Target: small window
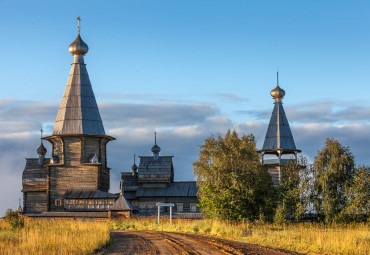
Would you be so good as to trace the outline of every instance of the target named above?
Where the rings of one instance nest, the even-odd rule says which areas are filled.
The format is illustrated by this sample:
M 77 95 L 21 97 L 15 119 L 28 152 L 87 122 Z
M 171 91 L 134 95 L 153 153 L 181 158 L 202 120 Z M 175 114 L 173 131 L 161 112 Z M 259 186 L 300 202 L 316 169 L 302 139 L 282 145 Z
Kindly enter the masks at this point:
M 104 203 L 104 199 L 98 199 L 98 204 L 100 205 Z
M 79 205 L 80 205 L 84 204 L 84 200 L 82 199 L 78 199 L 78 201 L 77 201 Z
M 140 204 L 140 208 L 143 209 L 147 208 L 146 207 L 146 203 L 145 202 L 141 202 Z
M 56 199 L 55 201 L 55 205 L 58 206 L 62 206 L 62 199 Z
M 197 210 L 197 205 L 195 204 L 191 204 L 190 207 L 190 211 L 192 212 L 196 212 Z
M 183 212 L 183 204 L 181 203 L 177 203 L 177 212 Z
M 148 202 L 148 208 L 150 209 L 154 208 L 154 204 L 155 206 L 154 202 Z
M 93 205 L 94 204 L 94 200 L 93 199 L 89 199 L 88 202 L 89 205 Z

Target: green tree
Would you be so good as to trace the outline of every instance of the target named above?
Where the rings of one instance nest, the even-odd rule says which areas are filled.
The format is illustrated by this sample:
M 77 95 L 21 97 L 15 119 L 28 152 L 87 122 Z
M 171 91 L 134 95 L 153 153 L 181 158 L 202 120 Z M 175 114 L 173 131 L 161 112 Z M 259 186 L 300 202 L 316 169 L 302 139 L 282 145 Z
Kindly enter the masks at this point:
M 314 159 L 313 168 L 314 166 L 314 187 L 313 200 L 315 208 L 319 215 L 323 215 L 326 222 L 336 221 L 346 206 L 346 190 L 349 188 L 353 178 L 355 166 L 354 158 L 348 147 L 344 147 L 335 138 L 327 138 L 325 142 L 325 147 L 320 151 L 318 151 Z
M 296 221 L 300 220 L 304 215 L 306 211 L 307 206 L 309 202 L 309 194 L 308 190 L 310 178 L 310 169 L 312 168 L 307 167 L 307 162 L 306 158 L 302 158 L 297 162 L 293 160 L 289 161 L 284 165 L 282 167 L 282 180 L 278 188 L 278 205 L 274 219 L 275 222 L 282 223 L 287 221 L 288 216 L 293 216 Z
M 237 132 L 228 130 L 224 138 L 220 134 L 217 138 L 213 135 L 206 139 L 204 145 L 200 146 L 199 160 L 193 163 L 194 168 L 194 172 L 197 177 L 197 184 L 199 188 L 198 194 L 201 209 L 207 216 L 217 218 L 231 220 L 247 219 L 254 220 L 260 217 L 268 219 L 272 218 L 274 206 L 274 190 L 272 186 L 272 180 L 265 167 L 263 167 L 259 159 L 259 155 L 256 150 L 256 143 L 253 135 L 244 135 L 239 138 Z
M 24 220 L 22 216 L 16 211 L 11 210 L 13 209 L 7 209 L 7 210 L 4 217 L 6 221 L 10 224 L 12 230 L 13 229 L 22 228 L 24 225 Z
M 355 169 L 354 177 L 350 186 L 346 191 L 347 204 L 345 213 L 349 216 L 362 216 L 366 220 L 370 213 L 370 166 L 361 166 Z

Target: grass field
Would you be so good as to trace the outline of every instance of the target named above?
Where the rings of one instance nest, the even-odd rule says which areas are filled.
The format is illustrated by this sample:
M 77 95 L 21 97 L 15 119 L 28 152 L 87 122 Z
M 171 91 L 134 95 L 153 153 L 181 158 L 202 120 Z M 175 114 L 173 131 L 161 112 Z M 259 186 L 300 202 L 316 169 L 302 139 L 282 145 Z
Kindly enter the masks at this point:
M 267 224 L 253 224 L 245 222 L 235 224 L 216 220 L 174 220 L 172 225 L 168 219 L 164 220 L 158 225 L 156 219 L 143 219 L 127 220 L 119 222 L 111 222 L 110 228 L 165 231 L 182 232 L 212 235 L 222 238 L 257 244 L 311 254 L 346 254 L 365 255 L 370 254 L 370 233 L 368 224 L 325 225 L 309 223 L 289 224 L 285 225 Z
M 31 221 L 26 223 L 24 228 L 16 230 L 11 230 L 6 222 L 0 220 L 0 254 L 90 254 L 96 249 L 109 243 L 109 229 L 118 229 L 150 230 L 183 232 L 210 235 L 228 239 L 274 247 L 310 254 L 370 254 L 370 232 L 367 224 L 327 225 L 304 223 L 283 225 L 269 224 L 254 224 L 247 222 L 242 222 L 237 224 L 214 220 L 174 220 L 172 225 L 168 219 L 162 219 L 159 226 L 155 218 L 139 218 L 119 221 L 101 222 L 57 221 Z
M 91 254 L 94 250 L 107 244 L 110 240 L 108 224 L 103 222 L 87 222 L 65 221 L 31 221 L 26 223 L 24 228 L 16 230 L 11 230 L 9 225 L 5 221 L 0 221 L 0 254 L 12 255 L 25 254 L 69 254 Z

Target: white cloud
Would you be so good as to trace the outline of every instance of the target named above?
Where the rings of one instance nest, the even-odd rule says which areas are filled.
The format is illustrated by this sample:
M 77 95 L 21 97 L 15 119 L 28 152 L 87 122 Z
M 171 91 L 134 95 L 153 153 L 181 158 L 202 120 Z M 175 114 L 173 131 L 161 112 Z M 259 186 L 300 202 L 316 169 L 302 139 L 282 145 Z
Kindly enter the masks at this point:
M 217 107 L 207 104 L 140 104 L 103 103 L 100 108 L 107 134 L 118 139 L 108 143 L 108 164 L 111 169 L 111 192 L 118 192 L 120 171 L 131 171 L 130 167 L 133 163 L 133 154 L 140 155 L 152 155 L 151 148 L 154 143 L 154 131 L 156 130 L 158 134 L 157 138 L 158 144 L 162 149 L 160 155 L 174 155 L 175 180 L 194 180 L 192 163 L 198 159 L 199 146 L 203 144 L 204 140 L 212 134 L 216 135 L 225 133 L 228 128 L 236 130 L 240 135 L 253 133 L 258 141 L 258 148 L 261 148 L 267 128 L 266 124 L 261 121 L 247 121 L 239 123 L 234 123 L 225 115 L 221 115 Z M 0 184 L 4 192 L 0 195 L 0 215 L 9 207 L 15 209 L 18 204 L 18 199 L 21 195 L 21 177 L 26 157 L 37 157 L 36 150 L 40 143 L 38 131 L 41 126 L 50 126 L 50 132 L 57 112 L 57 103 L 50 103 L 28 102 L 12 99 L 0 99 L 0 130 L 2 134 L 0 138 Z M 296 144 L 311 161 L 317 150 L 322 148 L 326 137 L 336 137 L 343 145 L 351 147 L 351 151 L 355 154 L 357 163 L 370 165 L 370 159 L 368 155 L 368 145 L 370 141 L 370 123 L 352 121 L 351 123 L 305 122 L 296 125 L 291 121 L 291 127 Z M 40 111 L 39 107 L 49 105 L 50 109 Z M 50 157 L 50 145 L 45 141 L 48 153 Z M 298 115 L 294 117 L 288 115 L 288 120 L 294 120 Z M 353 109 L 357 107 L 349 105 L 346 109 Z M 303 112 L 298 107 L 296 113 Z M 325 108 L 325 112 L 334 107 Z M 343 108 L 337 111 L 344 111 Z

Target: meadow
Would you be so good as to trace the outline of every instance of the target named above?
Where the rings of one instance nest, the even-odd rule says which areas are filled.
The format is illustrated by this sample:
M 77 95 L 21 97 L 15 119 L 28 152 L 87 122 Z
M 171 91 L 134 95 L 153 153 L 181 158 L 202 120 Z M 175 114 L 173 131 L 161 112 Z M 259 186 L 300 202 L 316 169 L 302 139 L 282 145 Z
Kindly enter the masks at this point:
M 90 222 L 68 221 L 32 221 L 26 222 L 24 227 L 19 229 L 11 229 L 8 223 L 4 221 L 0 221 L 0 254 L 12 255 L 25 254 L 56 254 L 61 255 L 68 254 L 91 254 L 96 249 L 108 244 L 110 240 L 109 227 L 106 222 Z
M 216 220 L 174 220 L 171 225 L 168 218 L 161 219 L 161 224 L 157 224 L 157 218 L 137 218 L 133 219 L 125 219 L 120 221 L 100 222 L 58 221 L 27 221 L 24 228 L 12 230 L 6 222 L 0 220 L 0 254 L 89 254 L 110 243 L 109 229 L 125 229 L 182 232 L 217 236 L 217 237 L 290 250 L 310 254 L 370 254 L 370 233 L 368 224 L 337 224 L 327 225 L 315 223 L 303 223 L 279 225 L 275 224 L 243 222 L 234 223 Z
M 370 254 L 370 233 L 368 224 L 335 224 L 327 225 L 315 223 L 275 224 L 269 224 L 265 223 L 261 224 L 246 222 L 234 223 L 216 220 L 174 220 L 172 224 L 166 219 L 161 220 L 161 224 L 157 225 L 157 220 L 152 218 L 143 218 L 141 219 L 131 219 L 118 222 L 110 222 L 110 228 L 117 229 L 149 230 L 192 233 L 217 236 L 221 238 L 256 244 L 310 254 L 348 254 L 365 255 Z

